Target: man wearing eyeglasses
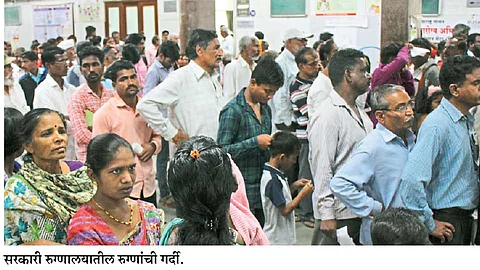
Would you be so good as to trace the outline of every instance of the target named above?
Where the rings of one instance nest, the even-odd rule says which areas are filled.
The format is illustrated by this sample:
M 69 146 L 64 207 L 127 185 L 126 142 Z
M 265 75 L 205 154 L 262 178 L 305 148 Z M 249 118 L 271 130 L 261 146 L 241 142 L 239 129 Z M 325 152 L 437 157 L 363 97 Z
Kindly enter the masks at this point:
M 290 87 L 290 98 L 293 108 L 295 121 L 298 123 L 296 130 L 296 135 L 301 143 L 300 153 L 298 159 L 299 172 L 297 178 L 300 179 L 304 178 L 306 179 L 313 180 L 308 158 L 309 149 L 308 145 L 307 126 L 309 118 L 307 104 L 307 97 L 311 86 L 318 75 L 321 66 L 318 53 L 312 47 L 304 47 L 296 54 L 295 59 L 299 71 L 296 77 Z M 301 212 L 301 219 L 306 226 L 313 228 L 314 226 L 314 222 L 311 195 L 301 201 L 299 205 Z M 297 180 L 296 178 L 291 180 L 292 182 Z
M 478 160 L 478 152 L 473 131 L 474 118 L 468 109 L 480 104 L 480 62 L 478 58 L 462 55 L 448 58 L 443 65 L 439 77 L 443 95 L 440 105 L 422 123 L 415 148 L 410 155 L 401 178 L 400 193 L 405 206 L 411 210 L 418 211 L 430 234 L 430 241 L 434 244 L 463 245 L 469 245 L 472 239 L 472 229 L 473 221 L 472 214 L 479 203 Z
M 41 60 L 48 72 L 44 80 L 39 84 L 35 90 L 35 94 L 33 102 L 33 108 L 47 108 L 58 111 L 63 114 L 67 120 L 67 130 L 68 140 L 66 160 L 76 160 L 75 141 L 71 127 L 68 111 L 68 104 L 71 97 L 76 90 L 76 88 L 68 83 L 63 79 L 67 74 L 68 69 L 67 62 L 68 59 L 63 49 L 55 46 L 42 51 Z
M 414 120 L 413 103 L 403 87 L 391 84 L 385 84 L 375 88 L 371 98 L 372 111 L 378 121 L 376 128 L 361 141 L 348 160 L 334 176 L 330 182 L 330 187 L 333 193 L 337 197 L 354 213 L 363 219 L 360 232 L 360 243 L 364 245 L 372 245 L 370 226 L 374 217 L 388 208 L 397 207 L 403 207 L 398 188 L 400 184 L 401 175 L 408 159 L 408 155 L 414 145 L 414 134 L 410 129 Z

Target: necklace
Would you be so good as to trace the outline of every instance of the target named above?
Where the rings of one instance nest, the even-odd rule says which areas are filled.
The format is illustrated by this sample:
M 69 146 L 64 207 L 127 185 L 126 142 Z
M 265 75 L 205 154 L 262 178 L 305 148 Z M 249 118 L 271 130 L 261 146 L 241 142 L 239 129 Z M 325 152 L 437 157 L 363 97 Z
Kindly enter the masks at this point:
M 121 221 L 118 219 L 114 217 L 106 210 L 101 206 L 92 198 L 93 202 L 102 210 L 112 219 L 117 222 L 125 225 L 129 225 L 132 224 L 133 216 L 133 207 L 129 204 L 127 200 L 125 200 L 130 209 L 130 216 L 129 221 Z

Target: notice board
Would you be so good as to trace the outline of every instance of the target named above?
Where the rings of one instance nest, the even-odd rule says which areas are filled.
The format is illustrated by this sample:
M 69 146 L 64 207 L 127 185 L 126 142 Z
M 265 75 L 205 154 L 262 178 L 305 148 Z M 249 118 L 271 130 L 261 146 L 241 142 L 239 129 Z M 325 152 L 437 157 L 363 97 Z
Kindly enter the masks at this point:
M 270 0 L 271 6 L 270 5 L 271 13 L 271 17 L 302 17 L 306 16 L 306 1 L 304 0 Z
M 69 4 L 53 5 L 47 5 L 35 6 L 33 7 L 34 21 L 34 38 L 40 42 L 40 43 L 45 42 L 50 38 L 55 38 L 61 36 L 65 37 L 69 35 L 74 34 L 73 15 L 73 3 L 67 3 Z
M 441 10 L 440 4 L 440 0 L 423 0 L 422 3 L 422 15 L 427 16 L 436 16 L 440 14 L 440 8 Z

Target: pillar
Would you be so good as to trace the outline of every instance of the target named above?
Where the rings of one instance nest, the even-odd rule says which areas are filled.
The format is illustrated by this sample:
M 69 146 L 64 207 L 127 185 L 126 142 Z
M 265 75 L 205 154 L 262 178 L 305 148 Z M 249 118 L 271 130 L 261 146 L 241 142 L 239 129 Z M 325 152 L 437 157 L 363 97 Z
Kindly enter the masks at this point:
M 381 7 L 381 47 L 390 42 L 405 42 L 417 37 L 420 37 L 421 25 L 421 0 L 382 0 Z M 412 29 L 416 29 L 417 31 L 412 31 Z
M 207 30 L 215 30 L 215 0 L 180 0 L 180 37 L 181 51 L 184 52 L 187 44 L 190 33 L 193 29 L 199 28 Z

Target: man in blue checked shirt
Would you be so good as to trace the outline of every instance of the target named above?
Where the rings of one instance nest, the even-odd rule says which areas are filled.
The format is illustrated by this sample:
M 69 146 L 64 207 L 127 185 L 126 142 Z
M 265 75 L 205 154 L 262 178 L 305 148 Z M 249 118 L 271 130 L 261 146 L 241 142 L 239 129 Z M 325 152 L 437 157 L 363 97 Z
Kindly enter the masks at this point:
M 360 243 L 364 245 L 372 245 L 370 226 L 373 218 L 387 208 L 403 206 L 398 190 L 403 169 L 407 163 L 409 152 L 413 149 L 415 137 L 411 129 L 414 116 L 411 99 L 403 87 L 391 84 L 386 84 L 375 88 L 371 97 L 371 103 L 372 111 L 378 121 L 376 128 L 361 141 L 348 160 L 334 176 L 330 182 L 330 187 L 333 193 L 337 197 L 354 213 L 363 218 L 360 233 Z
M 272 131 L 272 115 L 271 110 L 267 103 L 284 83 L 284 75 L 279 65 L 271 58 L 265 57 L 260 60 L 252 73 L 250 81 L 248 86 L 243 88 L 220 112 L 219 121 L 218 137 L 217 142 L 221 145 L 223 149 L 229 153 L 234 161 L 238 166 L 245 180 L 246 192 L 249 204 L 250 210 L 257 219 L 263 228 L 265 220 L 260 191 L 260 182 L 262 175 L 264 165 L 269 159 L 269 153 L 268 148 L 272 139 L 270 135 Z
M 449 58 L 443 64 L 439 77 L 443 95 L 440 106 L 427 116 L 420 129 L 416 145 L 409 158 L 401 178 L 400 193 L 406 207 L 419 212 L 430 234 L 430 241 L 434 244 L 469 245 L 472 239 L 473 211 L 478 207 L 479 199 L 478 164 L 478 152 L 473 133 L 473 117 L 468 109 L 480 104 L 480 60 L 474 57 L 463 55 Z

